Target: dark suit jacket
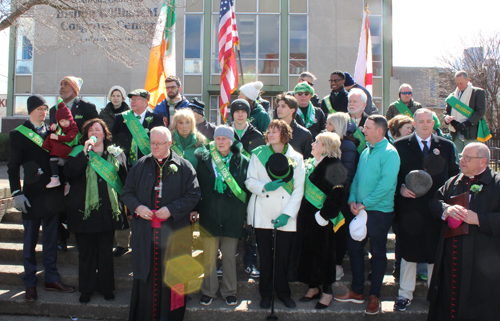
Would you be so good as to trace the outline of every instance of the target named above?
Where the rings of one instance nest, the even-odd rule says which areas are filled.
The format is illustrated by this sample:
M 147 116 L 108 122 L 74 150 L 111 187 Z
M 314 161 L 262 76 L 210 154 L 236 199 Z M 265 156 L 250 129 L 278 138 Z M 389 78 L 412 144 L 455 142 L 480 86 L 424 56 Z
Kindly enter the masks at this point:
M 472 87 L 472 92 L 471 97 L 469 103 L 469 107 L 474 110 L 474 112 L 471 117 L 468 118 L 468 121 L 473 125 L 469 129 L 469 136 L 465 138 L 476 139 L 477 137 L 478 126 L 477 125 L 480 120 L 484 117 L 486 108 L 486 95 L 484 90 L 480 88 L 476 87 Z M 443 116 L 451 116 L 451 112 L 452 108 L 448 103 L 446 109 Z M 455 139 L 456 133 L 451 131 L 452 138 Z
M 123 121 L 123 114 L 116 115 L 115 123 L 112 130 L 113 142 L 115 145 L 123 148 L 128 160 L 131 145 L 132 141 L 132 135 L 129 130 L 127 126 Z M 162 116 L 154 114 L 148 111 L 147 110 L 143 123 L 143 127 L 148 129 L 148 136 L 151 129 L 158 126 L 165 126 L 164 119 Z M 143 156 L 142 152 L 138 149 L 137 161 Z M 145 119 L 152 116 L 153 120 L 149 123 Z
M 434 263 L 437 245 L 442 225 L 442 220 L 434 220 L 428 208 L 428 203 L 438 189 L 451 177 L 459 173 L 459 167 L 455 155 L 455 147 L 451 141 L 434 135 L 431 136 L 431 142 L 428 154 L 425 158 L 414 133 L 394 141 L 394 145 L 399 154 L 401 162 L 396 191 L 395 208 L 395 213 L 399 229 L 398 241 L 401 245 L 401 255 L 406 261 L 417 262 Z M 401 196 L 400 187 L 405 181 L 406 175 L 412 170 L 424 170 L 431 175 L 433 183 L 429 191 L 424 195 L 414 199 Z
M 348 112 L 347 105 L 348 107 L 348 94 L 343 87 L 342 90 L 335 96 L 333 91 L 331 92 L 329 97 L 327 98 L 325 97 L 321 102 L 321 108 L 324 114 L 328 116 L 329 112 L 325 102 L 324 103 L 324 99 L 330 99 L 332 106 L 333 109 L 338 112 Z
M 95 105 L 83 99 L 76 97 L 73 102 L 73 106 L 66 106 L 71 109 L 71 111 L 73 118 L 77 125 L 80 132 L 82 127 L 85 122 L 91 119 L 100 118 Z M 57 123 L 55 115 L 56 111 L 56 106 L 52 106 L 50 110 L 50 124 Z
M 429 310 L 429 320 L 437 320 L 437 309 L 439 305 L 439 293 L 451 290 L 442 287 L 442 278 L 451 271 L 444 269 L 444 251 L 445 243 L 455 240 L 461 245 L 462 253 L 459 264 L 461 268 L 461 276 L 458 280 L 460 287 L 458 302 L 458 317 L 469 320 L 498 320 L 498 313 L 495 307 L 500 306 L 500 297 L 497 292 L 500 287 L 500 281 L 498 277 L 500 270 L 500 174 L 488 167 L 485 172 L 472 184 L 483 185 L 483 189 L 476 195 L 471 195 L 469 209 L 478 213 L 479 225 L 469 225 L 469 234 L 446 239 L 440 236 L 436 260 L 427 299 L 431 302 Z M 429 203 L 429 207 L 435 219 L 440 219 L 444 210 L 449 206 L 446 202 L 450 197 L 458 195 L 468 190 L 469 184 L 462 174 L 450 178 L 436 193 L 434 198 Z

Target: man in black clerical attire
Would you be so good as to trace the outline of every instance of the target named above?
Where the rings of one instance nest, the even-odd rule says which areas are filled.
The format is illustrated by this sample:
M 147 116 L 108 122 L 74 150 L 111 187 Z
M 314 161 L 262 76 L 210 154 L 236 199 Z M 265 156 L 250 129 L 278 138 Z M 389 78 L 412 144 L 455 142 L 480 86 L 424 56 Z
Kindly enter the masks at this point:
M 500 175 L 489 167 L 490 155 L 488 147 L 482 143 L 471 143 L 464 148 L 460 161 L 461 173 L 451 178 L 436 192 L 435 197 L 429 203 L 429 208 L 436 219 L 443 219 L 443 232 L 439 242 L 433 273 L 428 295 L 430 306 L 428 320 L 498 320 L 498 308 L 500 304 L 500 296 L 498 292 L 500 285 L 500 210 Z M 468 224 L 468 231 L 462 230 L 462 224 Z M 461 198 L 464 202 L 455 201 Z M 451 205 L 456 203 L 465 205 Z
M 167 262 L 182 256 L 191 256 L 191 248 L 190 221 L 189 214 L 200 199 L 201 193 L 195 171 L 191 164 L 187 160 L 170 151 L 171 141 L 171 133 L 167 128 L 162 126 L 151 129 L 150 143 L 152 154 L 142 157 L 130 171 L 123 189 L 122 199 L 127 206 L 134 211 L 132 222 L 132 267 L 134 280 L 131 298 L 129 320 L 183 320 L 185 311 L 186 298 L 185 291 L 187 287 L 187 283 L 169 284 L 164 283 L 164 276 L 170 273 L 167 269 Z

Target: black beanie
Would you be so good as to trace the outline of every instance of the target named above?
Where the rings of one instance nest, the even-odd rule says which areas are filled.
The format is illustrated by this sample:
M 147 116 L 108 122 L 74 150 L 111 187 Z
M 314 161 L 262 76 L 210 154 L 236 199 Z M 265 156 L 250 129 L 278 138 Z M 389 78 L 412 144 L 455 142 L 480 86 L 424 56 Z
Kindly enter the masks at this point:
M 195 99 L 192 99 L 188 106 L 192 111 L 204 116 L 205 103 L 197 98 L 193 98 Z
M 244 99 L 237 99 L 233 101 L 230 106 L 231 117 L 234 119 L 234 112 L 238 110 L 243 110 L 247 112 L 247 118 L 251 117 L 250 116 L 250 106 L 248 102 Z
M 30 96 L 27 100 L 27 104 L 28 114 L 31 114 L 32 111 L 39 107 L 44 105 L 48 107 L 48 105 L 45 99 L 42 95 L 35 94 L 35 95 Z

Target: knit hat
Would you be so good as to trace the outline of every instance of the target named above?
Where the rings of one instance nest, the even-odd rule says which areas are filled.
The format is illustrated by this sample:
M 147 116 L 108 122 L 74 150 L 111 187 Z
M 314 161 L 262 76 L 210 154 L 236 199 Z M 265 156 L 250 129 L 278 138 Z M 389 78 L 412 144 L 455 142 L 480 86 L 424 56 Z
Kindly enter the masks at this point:
M 195 98 L 191 100 L 187 107 L 189 107 L 192 111 L 201 115 L 204 116 L 205 104 L 205 103 L 197 98 Z
M 56 119 L 57 123 L 58 122 L 63 119 L 68 120 L 71 122 L 73 122 L 73 118 L 71 112 L 64 103 L 65 102 L 61 102 L 58 104 L 58 108 L 55 115 Z
M 351 236 L 353 240 L 357 241 L 361 241 L 366 238 L 367 232 L 367 225 L 366 227 L 367 219 L 367 213 L 364 209 L 359 211 L 358 215 L 354 217 L 349 225 L 349 231 Z
M 250 106 L 248 102 L 244 99 L 236 99 L 231 103 L 230 108 L 231 117 L 234 119 L 234 112 L 238 111 L 239 110 L 243 110 L 247 113 L 247 117 L 249 117 L 250 113 Z
M 83 86 L 83 79 L 72 76 L 67 76 L 62 79 L 68 82 L 78 97 L 82 84 Z
M 312 97 L 314 94 L 314 88 L 310 86 L 307 82 L 301 82 L 297 84 L 294 89 L 294 94 L 295 94 L 299 92 L 309 92 L 311 95 Z
M 345 88 L 347 86 L 351 86 L 355 84 L 355 82 L 351 75 L 348 72 L 344 72 L 345 80 L 344 84 Z
M 255 81 L 257 82 L 252 82 L 244 85 L 240 87 L 240 92 L 242 93 L 248 98 L 253 101 L 257 100 L 258 97 L 263 86 L 263 83 L 259 81 Z
M 150 92 L 144 89 L 136 89 L 128 94 L 128 97 L 131 98 L 134 96 L 139 96 L 148 100 L 149 102 L 150 96 Z
M 31 114 L 32 111 L 41 106 L 47 106 L 48 108 L 48 105 L 45 99 L 42 95 L 35 94 L 35 95 L 30 96 L 27 100 L 27 104 L 28 114 Z
M 108 93 L 108 97 L 109 101 L 111 101 L 111 97 L 113 92 L 116 90 L 117 90 L 121 93 L 123 101 L 125 101 L 125 99 L 127 96 L 125 89 L 123 87 L 116 85 L 112 87 L 111 88 Z
M 214 134 L 214 139 L 219 136 L 223 136 L 229 138 L 233 144 L 234 140 L 234 131 L 232 127 L 229 127 L 225 125 L 221 125 L 217 127 L 216 128 Z

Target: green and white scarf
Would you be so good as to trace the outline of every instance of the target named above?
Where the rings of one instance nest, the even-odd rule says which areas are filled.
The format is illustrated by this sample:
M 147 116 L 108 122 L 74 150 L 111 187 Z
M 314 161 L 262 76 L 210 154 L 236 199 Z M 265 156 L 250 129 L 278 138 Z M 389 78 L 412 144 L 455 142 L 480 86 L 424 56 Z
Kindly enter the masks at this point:
M 313 107 L 311 102 L 309 102 L 307 109 L 307 113 L 304 119 L 304 115 L 300 107 L 297 109 L 297 113 L 300 117 L 304 123 L 306 128 L 307 128 L 311 127 L 314 123 L 315 117 L 315 108 Z

